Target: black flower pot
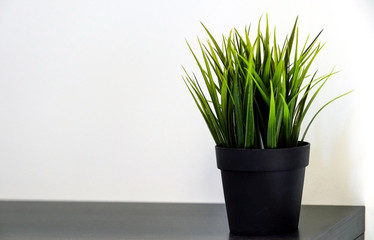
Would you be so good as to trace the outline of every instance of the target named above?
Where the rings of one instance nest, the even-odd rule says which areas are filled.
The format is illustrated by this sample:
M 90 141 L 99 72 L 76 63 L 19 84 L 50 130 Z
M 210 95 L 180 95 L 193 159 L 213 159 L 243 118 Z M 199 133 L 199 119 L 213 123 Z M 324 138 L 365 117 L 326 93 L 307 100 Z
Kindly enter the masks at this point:
M 239 235 L 270 235 L 296 231 L 298 227 L 302 195 L 305 171 L 305 167 L 309 164 L 309 158 L 310 144 L 306 142 L 300 142 L 299 146 L 290 148 L 268 149 L 241 149 L 216 147 L 217 166 L 221 171 L 225 200 L 230 232 Z

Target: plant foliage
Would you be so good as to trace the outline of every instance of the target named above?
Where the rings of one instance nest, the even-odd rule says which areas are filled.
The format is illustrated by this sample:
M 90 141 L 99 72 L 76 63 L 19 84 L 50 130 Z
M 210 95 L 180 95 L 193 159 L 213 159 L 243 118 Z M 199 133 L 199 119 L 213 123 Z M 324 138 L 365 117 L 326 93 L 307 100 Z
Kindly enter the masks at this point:
M 316 72 L 308 75 L 308 70 L 323 46 L 317 41 L 322 31 L 308 44 L 309 36 L 302 47 L 298 44 L 298 26 L 296 18 L 291 34 L 285 40 L 282 47 L 279 46 L 275 35 L 271 39 L 267 18 L 265 33 L 261 32 L 260 26 L 261 18 L 258 24 L 257 36 L 253 42 L 249 37 L 249 28 L 245 29 L 244 35 L 240 35 L 236 29 L 231 30 L 228 36 L 223 36 L 221 47 L 203 23 L 202 25 L 210 37 L 204 45 L 199 39 L 199 43 L 202 59 L 199 59 L 187 41 L 187 43 L 198 65 L 206 90 L 202 89 L 195 74 L 190 75 L 184 68 L 185 74 L 183 78 L 217 145 L 222 147 L 239 148 L 277 148 L 297 146 L 300 139 L 301 124 L 316 97 L 329 78 L 337 72 L 334 71 L 316 78 Z M 349 92 L 337 97 L 328 102 L 312 117 L 301 138 L 303 141 L 312 122 L 320 111 L 333 101 L 349 93 Z

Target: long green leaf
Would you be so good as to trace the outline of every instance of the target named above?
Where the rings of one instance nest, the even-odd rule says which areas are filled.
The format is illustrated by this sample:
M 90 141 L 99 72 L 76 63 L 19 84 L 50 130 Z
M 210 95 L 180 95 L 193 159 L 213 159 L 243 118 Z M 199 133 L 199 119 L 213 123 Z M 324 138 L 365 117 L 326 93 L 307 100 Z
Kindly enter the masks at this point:
M 267 137 L 267 148 L 275 148 L 277 143 L 276 140 L 277 140 L 276 135 L 276 117 L 275 104 L 275 100 L 274 95 L 272 82 L 270 80 L 270 90 L 271 88 L 270 95 L 270 107 L 268 124 Z
M 329 101 L 325 104 L 317 111 L 308 124 L 306 128 L 302 137 L 301 141 L 304 141 L 306 135 L 311 125 L 315 119 L 318 114 L 327 106 L 334 101 L 354 91 L 352 90 L 350 91 L 349 91 L 337 97 L 336 97 Z

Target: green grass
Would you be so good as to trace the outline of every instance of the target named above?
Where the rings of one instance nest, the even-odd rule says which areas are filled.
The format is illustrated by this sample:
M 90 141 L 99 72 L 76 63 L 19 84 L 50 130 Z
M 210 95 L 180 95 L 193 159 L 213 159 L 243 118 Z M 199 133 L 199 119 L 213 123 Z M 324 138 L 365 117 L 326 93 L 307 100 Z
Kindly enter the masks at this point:
M 196 104 L 206 123 L 217 146 L 235 148 L 280 148 L 297 146 L 299 141 L 304 141 L 305 136 L 315 118 L 328 104 L 349 93 L 345 93 L 329 101 L 313 115 L 300 139 L 301 126 L 309 109 L 320 91 L 330 77 L 336 73 L 334 70 L 327 74 L 317 77 L 317 72 L 310 74 L 308 72 L 314 60 L 323 47 L 318 41 L 321 32 L 311 41 L 307 39 L 300 50 L 298 40 L 298 24 L 296 19 L 290 35 L 285 40 L 282 46 L 278 45 L 275 32 L 271 40 L 268 21 L 266 17 L 266 29 L 264 33 L 260 29 L 261 18 L 258 24 L 257 36 L 252 42 L 249 37 L 249 29 L 246 28 L 242 36 L 236 29 L 231 30 L 228 36 L 223 36 L 221 46 L 206 27 L 202 24 L 209 37 L 206 43 L 199 42 L 201 58 L 199 59 L 188 43 L 189 48 L 200 70 L 200 79 L 207 89 L 203 90 L 195 74 L 190 74 L 183 68 L 185 73 L 184 80 Z

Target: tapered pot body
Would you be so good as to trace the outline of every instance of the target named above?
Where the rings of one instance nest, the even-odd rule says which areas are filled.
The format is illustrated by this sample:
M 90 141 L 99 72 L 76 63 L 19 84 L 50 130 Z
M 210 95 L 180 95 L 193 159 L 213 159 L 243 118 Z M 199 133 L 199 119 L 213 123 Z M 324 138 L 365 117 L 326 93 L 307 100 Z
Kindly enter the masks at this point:
M 305 169 L 309 162 L 310 143 L 300 141 L 299 146 L 290 148 L 268 149 L 241 149 L 216 147 L 217 166 L 221 171 L 225 200 L 230 232 L 239 235 L 270 235 L 296 231 L 298 227 L 302 195 L 305 171 Z

